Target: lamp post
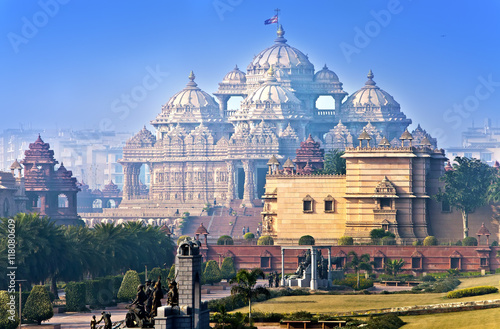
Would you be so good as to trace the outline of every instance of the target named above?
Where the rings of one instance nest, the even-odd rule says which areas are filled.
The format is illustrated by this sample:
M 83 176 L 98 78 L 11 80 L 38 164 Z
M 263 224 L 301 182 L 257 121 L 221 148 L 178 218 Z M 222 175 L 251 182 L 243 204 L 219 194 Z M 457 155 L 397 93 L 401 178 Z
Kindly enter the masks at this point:
M 21 329 L 22 323 L 22 290 L 22 286 L 21 282 L 25 282 L 28 280 L 14 280 L 18 282 L 19 286 L 19 329 Z

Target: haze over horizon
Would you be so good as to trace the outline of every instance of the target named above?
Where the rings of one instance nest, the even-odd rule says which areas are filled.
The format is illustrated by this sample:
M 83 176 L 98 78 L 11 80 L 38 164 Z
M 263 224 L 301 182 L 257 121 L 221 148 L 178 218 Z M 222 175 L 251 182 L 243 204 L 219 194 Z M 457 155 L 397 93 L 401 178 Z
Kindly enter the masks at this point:
M 19 128 L 20 124 L 37 128 L 110 129 L 135 132 L 155 118 L 169 98 L 187 85 L 189 72 L 193 69 L 199 87 L 209 93 L 215 92 L 224 75 L 238 65 L 244 72 L 254 55 L 273 44 L 276 34 L 276 24 L 264 25 L 264 20 L 274 16 L 274 8 L 281 8 L 279 19 L 285 30 L 288 43 L 305 53 L 319 71 L 325 64 L 338 75 L 345 91 L 351 94 L 364 85 L 368 71 L 372 69 L 378 86 L 392 95 L 401 105 L 401 110 L 413 121 L 410 130 L 419 124 L 436 138 L 440 147 L 460 145 L 460 132 L 472 125 L 482 126 L 485 118 L 491 118 L 493 125 L 499 126 L 498 105 L 500 101 L 500 45 L 496 41 L 500 31 L 500 3 L 495 1 L 442 3 L 427 1 L 316 1 L 311 4 L 295 1 L 245 1 L 241 0 L 118 2 L 41 0 L 37 1 L 5 1 L 0 4 L 1 18 L 0 22 L 2 67 L 0 73 L 0 95 L 5 102 L 0 129 Z

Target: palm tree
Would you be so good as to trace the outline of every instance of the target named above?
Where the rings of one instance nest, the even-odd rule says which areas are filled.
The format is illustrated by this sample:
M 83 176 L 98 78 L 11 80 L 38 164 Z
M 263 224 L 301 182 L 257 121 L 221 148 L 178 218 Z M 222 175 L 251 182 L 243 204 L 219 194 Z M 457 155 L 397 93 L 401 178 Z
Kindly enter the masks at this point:
M 395 277 L 396 277 L 398 273 L 400 273 L 403 267 L 406 263 L 403 259 L 396 260 L 392 260 L 388 259 L 385 265 L 385 270 L 387 274 L 392 275 Z
M 368 254 L 363 254 L 359 257 L 356 252 L 352 251 L 350 251 L 347 255 L 352 258 L 350 260 L 346 265 L 347 268 L 351 268 L 356 272 L 357 278 L 357 288 L 359 291 L 360 283 L 360 271 L 363 270 L 369 272 L 372 270 L 372 262 L 370 262 L 370 255 Z
M 236 277 L 230 280 L 230 283 L 238 283 L 231 288 L 231 295 L 239 295 L 243 297 L 248 302 L 249 306 L 249 322 L 251 322 L 251 300 L 258 295 L 263 294 L 269 297 L 269 290 L 261 286 L 255 287 L 258 278 L 261 277 L 262 279 L 266 278 L 264 272 L 260 268 L 256 268 L 249 271 L 245 270 L 247 269 L 242 269 L 237 272 Z

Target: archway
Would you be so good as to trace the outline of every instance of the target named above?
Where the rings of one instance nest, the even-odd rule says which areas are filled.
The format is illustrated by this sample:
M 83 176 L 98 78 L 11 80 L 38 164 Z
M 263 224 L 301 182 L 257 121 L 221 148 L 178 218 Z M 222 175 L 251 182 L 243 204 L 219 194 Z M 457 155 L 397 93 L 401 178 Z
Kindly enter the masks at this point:
M 107 201 L 106 207 L 109 208 L 116 208 L 116 201 L 112 199 L 111 199 Z
M 68 197 L 64 194 L 62 193 L 58 195 L 58 207 L 61 208 L 68 208 L 69 204 Z
M 101 209 L 102 207 L 102 200 L 100 199 L 95 199 L 92 204 L 92 208 L 95 209 Z
M 333 97 L 328 95 L 321 95 L 323 96 L 319 96 L 315 104 L 316 108 L 320 110 L 334 110 L 335 108 L 335 101 Z

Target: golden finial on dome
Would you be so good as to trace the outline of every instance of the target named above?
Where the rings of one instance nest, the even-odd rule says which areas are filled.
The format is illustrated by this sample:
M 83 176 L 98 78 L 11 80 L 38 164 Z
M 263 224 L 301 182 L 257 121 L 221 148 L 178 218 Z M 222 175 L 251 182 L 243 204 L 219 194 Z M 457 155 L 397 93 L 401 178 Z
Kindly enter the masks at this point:
M 271 65 L 267 72 L 268 75 L 270 76 L 274 76 L 274 70 L 272 65 Z
M 192 72 L 194 71 L 191 71 L 188 78 L 190 79 L 188 80 L 194 81 L 195 77 L 194 73 Z
M 277 36 L 279 37 L 283 37 L 285 33 L 285 31 L 282 26 L 281 24 L 280 24 L 277 31 Z

